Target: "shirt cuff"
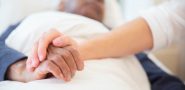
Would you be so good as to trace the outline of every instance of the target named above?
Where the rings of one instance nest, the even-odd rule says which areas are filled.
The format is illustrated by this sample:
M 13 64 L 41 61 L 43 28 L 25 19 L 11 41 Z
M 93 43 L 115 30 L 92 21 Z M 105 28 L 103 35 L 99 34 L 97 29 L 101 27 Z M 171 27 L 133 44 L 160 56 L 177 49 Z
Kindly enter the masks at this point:
M 8 70 L 9 66 L 16 62 L 25 58 L 27 57 L 23 54 L 17 51 L 12 49 L 5 46 L 3 48 L 1 45 L 0 54 L 0 81 L 2 81 L 6 79 L 5 76 L 6 78 L 6 71 Z
M 142 14 L 142 16 L 148 24 L 152 33 L 153 39 L 153 47 L 152 51 L 155 51 L 165 47 L 172 43 L 173 39 L 173 30 L 171 24 L 169 20 L 169 13 L 165 11 L 165 8 L 161 7 L 158 7 L 150 9 L 147 13 Z

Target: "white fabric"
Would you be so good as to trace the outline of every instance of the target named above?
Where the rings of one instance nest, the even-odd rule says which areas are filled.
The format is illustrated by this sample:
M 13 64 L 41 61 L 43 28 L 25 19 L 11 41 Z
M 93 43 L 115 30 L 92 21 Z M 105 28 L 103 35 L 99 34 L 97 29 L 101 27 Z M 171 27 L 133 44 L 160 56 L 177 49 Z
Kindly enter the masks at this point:
M 23 19 L 27 16 L 34 13 L 51 10 L 56 10 L 58 5 L 61 0 L 0 0 L 1 5 L 0 6 L 0 26 L 1 24 L 0 31 L 0 36 L 9 25 L 14 24 Z M 116 0 L 105 0 L 105 13 L 104 17 L 103 22 L 104 23 L 111 28 L 115 27 L 123 23 L 123 21 L 120 8 Z
M 152 8 L 148 13 L 144 13 L 144 15 L 143 16 L 148 23 L 151 29 L 152 35 L 153 35 L 154 45 L 153 49 L 156 50 L 167 46 L 173 42 L 173 41 L 184 42 L 185 42 L 184 37 L 185 39 L 185 0 L 172 0 L 165 3 L 158 7 Z
M 122 12 L 121 8 L 118 3 L 117 0 L 105 0 L 105 10 L 103 23 L 111 28 L 114 28 L 124 23 L 124 18 L 123 20 Z
M 0 26 L 1 24 L 0 31 L 0 36 L 1 34 L 9 25 L 14 24 L 23 19 L 27 16 L 33 13 L 49 10 L 55 10 L 57 8 L 58 2 L 61 0 L 0 0 L 1 4 L 0 9 Z
M 149 8 L 149 7 L 154 6 L 154 1 L 156 0 L 138 0 L 140 1 L 136 0 L 120 0 L 123 14 L 123 16 L 126 21 L 131 20 L 140 16 L 140 14 Z M 116 0 L 111 0 L 114 1 Z
M 85 70 L 77 73 L 77 75 L 73 78 L 71 82 L 65 83 L 61 80 L 54 79 L 54 78 L 50 79 L 35 81 L 28 83 L 13 82 L 9 81 L 0 82 L 0 90 L 23 90 L 21 89 L 28 90 L 150 90 L 150 86 L 144 71 L 135 57 L 131 56 L 126 58 L 109 58 L 101 60 L 89 61 L 85 62 Z M 89 38 L 95 37 L 109 31 L 101 24 L 95 21 L 82 17 L 75 15 L 68 14 L 57 12 L 44 12 L 46 13 L 41 13 L 33 15 L 24 20 L 20 26 L 14 31 L 11 34 L 6 41 L 7 45 L 19 51 L 28 55 L 31 47 L 36 39 L 38 39 L 41 34 L 47 31 L 51 28 L 56 28 L 63 33 L 72 37 L 80 42 L 86 40 Z

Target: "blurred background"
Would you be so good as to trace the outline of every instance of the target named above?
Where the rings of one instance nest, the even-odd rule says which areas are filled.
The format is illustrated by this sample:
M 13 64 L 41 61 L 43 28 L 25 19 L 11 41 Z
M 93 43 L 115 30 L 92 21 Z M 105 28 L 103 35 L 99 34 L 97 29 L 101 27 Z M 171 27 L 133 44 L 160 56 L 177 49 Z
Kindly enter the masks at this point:
M 61 0 L 0 0 L 0 31 L 6 30 L 5 29 L 6 27 L 19 21 L 23 19 L 29 15 L 35 13 L 43 11 L 54 10 L 58 9 L 57 8 L 57 6 Z M 112 28 L 134 18 L 138 16 L 142 13 L 146 11 L 150 8 L 157 5 L 167 0 L 104 0 L 108 3 L 107 4 L 106 8 L 109 8 L 107 12 L 106 10 L 106 14 L 104 22 Z M 185 80 L 185 54 L 184 56 L 185 51 L 184 46 L 179 46 L 175 44 L 174 44 L 164 49 L 153 53 L 160 61 L 176 75 Z M 116 22 L 112 23 L 113 19 Z
M 178 45 L 174 43 L 168 47 L 158 51 L 152 53 L 162 62 L 162 63 L 176 75 L 180 77 L 181 79 L 185 80 L 185 48 L 184 44 Z M 119 2 L 120 2 L 123 15 L 123 17 L 127 20 L 134 19 L 132 18 L 136 17 L 141 14 L 140 13 L 144 12 L 149 8 L 153 6 L 159 5 L 160 4 L 168 0 L 119 0 Z

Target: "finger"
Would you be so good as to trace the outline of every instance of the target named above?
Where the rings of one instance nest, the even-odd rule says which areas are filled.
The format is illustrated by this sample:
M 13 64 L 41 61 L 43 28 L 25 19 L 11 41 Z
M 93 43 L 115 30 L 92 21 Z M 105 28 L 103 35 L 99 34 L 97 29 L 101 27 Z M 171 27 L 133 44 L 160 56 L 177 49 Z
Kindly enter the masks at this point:
M 31 53 L 32 54 L 28 57 L 26 65 L 28 71 L 33 72 L 36 67 L 38 67 L 38 66 L 40 62 L 38 58 L 37 50 L 38 46 L 38 42 L 36 42 L 33 47 Z
M 37 41 L 34 45 L 33 49 L 32 50 L 32 57 L 34 58 L 31 58 L 31 63 L 32 61 L 31 66 L 34 67 L 38 67 L 38 66 L 40 62 L 39 60 L 37 50 L 38 52 L 38 43 Z
M 34 77 L 36 80 L 43 79 L 46 77 L 49 72 L 46 68 L 48 66 L 45 64 L 49 62 L 47 61 L 43 62 L 38 66 L 39 67 L 35 69 L 34 74 L 35 77 Z
M 53 42 L 52 42 L 54 46 L 59 47 L 63 47 L 68 46 L 73 44 L 71 39 L 68 37 L 64 35 L 61 36 L 53 40 Z
M 43 61 L 42 65 L 37 68 L 37 75 L 38 73 L 37 77 L 47 77 L 45 76 L 49 73 L 52 73 L 56 78 L 61 79 L 63 80 L 63 76 L 61 70 L 60 72 L 60 68 L 53 62 L 54 61 L 48 60 L 44 62 Z
M 71 72 L 68 66 L 64 60 L 64 58 L 60 56 L 53 56 L 52 59 L 53 62 L 55 62 L 55 64 L 59 66 L 60 70 L 61 70 L 64 77 L 65 82 L 66 81 L 69 81 L 71 78 Z
M 33 72 L 34 70 L 35 69 L 31 67 L 32 60 L 28 57 L 27 61 L 26 62 L 26 68 L 29 72 Z
M 31 67 L 31 63 L 32 63 L 30 58 L 29 56 L 26 62 L 26 68 L 29 69 L 27 68 Z
M 75 72 L 76 72 L 77 68 L 75 61 L 73 57 L 69 51 L 65 49 L 63 49 L 63 52 L 61 54 L 67 64 L 70 69 L 71 73 L 71 77 L 74 76 Z
M 55 63 L 51 61 L 52 62 L 48 67 L 48 71 L 52 73 L 55 77 L 59 79 L 63 79 L 63 77 L 62 73 L 60 69 L 56 64 L 57 63 Z
M 73 57 L 75 61 L 75 63 L 77 67 L 78 70 L 83 70 L 84 66 L 84 63 L 80 56 L 79 52 L 75 49 L 70 46 L 66 47 L 66 49 L 70 52 Z
M 38 52 L 39 60 L 42 61 L 46 58 L 47 50 L 48 47 L 50 43 L 52 43 L 53 40 L 58 37 L 61 36 L 61 33 L 54 29 L 51 30 L 47 33 L 46 33 L 40 38 L 38 46 Z

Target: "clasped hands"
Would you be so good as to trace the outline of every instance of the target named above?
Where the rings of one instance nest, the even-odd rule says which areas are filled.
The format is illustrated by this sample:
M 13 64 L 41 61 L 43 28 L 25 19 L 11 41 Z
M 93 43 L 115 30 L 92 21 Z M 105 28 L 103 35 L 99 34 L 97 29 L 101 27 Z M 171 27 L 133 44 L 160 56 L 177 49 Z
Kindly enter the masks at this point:
M 49 76 L 53 76 L 59 79 L 66 81 L 66 82 L 71 80 L 71 79 L 75 74 L 76 71 L 80 71 L 83 70 L 84 66 L 83 60 L 81 59 L 76 42 L 70 38 L 62 34 L 55 29 L 53 29 L 43 34 L 40 39 L 36 42 L 35 43 L 30 54 L 27 59 L 24 59 L 19 61 L 15 63 L 10 66 L 7 72 L 7 78 L 10 80 L 20 81 L 24 82 L 28 82 L 30 81 L 43 79 Z

